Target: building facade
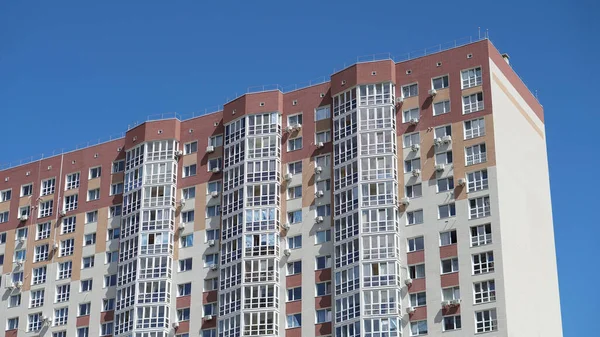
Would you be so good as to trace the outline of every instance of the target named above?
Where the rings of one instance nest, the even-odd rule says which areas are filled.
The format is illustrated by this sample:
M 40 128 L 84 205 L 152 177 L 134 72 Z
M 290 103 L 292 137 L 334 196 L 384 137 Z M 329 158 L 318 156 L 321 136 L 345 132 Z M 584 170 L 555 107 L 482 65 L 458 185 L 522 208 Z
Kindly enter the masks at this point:
M 285 93 L 276 90 L 246 94 L 226 104 L 222 111 L 187 120 L 169 119 L 150 121 L 129 130 L 123 138 L 0 171 L 0 249 L 3 293 L 0 322 L 5 322 L 5 336 L 132 336 L 136 337 L 333 336 L 339 337 L 456 336 L 562 336 L 544 124 L 543 108 L 488 39 L 399 63 L 389 60 L 358 63 L 334 74 L 328 82 Z

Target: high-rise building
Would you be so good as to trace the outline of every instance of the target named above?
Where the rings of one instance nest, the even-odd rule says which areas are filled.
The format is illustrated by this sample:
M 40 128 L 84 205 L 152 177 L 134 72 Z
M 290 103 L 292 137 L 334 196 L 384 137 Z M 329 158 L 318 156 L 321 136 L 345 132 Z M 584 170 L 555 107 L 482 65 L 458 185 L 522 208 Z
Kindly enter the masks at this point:
M 0 314 L 7 336 L 101 336 L 166 337 L 302 336 L 371 337 L 427 336 L 562 337 L 547 160 L 543 108 L 508 64 L 508 56 L 500 54 L 486 39 L 398 63 L 390 60 L 357 63 L 330 76 L 330 81 L 287 92 L 276 90 L 245 94 L 226 104 L 221 111 L 185 120 L 174 118 L 148 121 L 129 130 L 123 138 L 0 170 L 0 256 L 3 292 Z

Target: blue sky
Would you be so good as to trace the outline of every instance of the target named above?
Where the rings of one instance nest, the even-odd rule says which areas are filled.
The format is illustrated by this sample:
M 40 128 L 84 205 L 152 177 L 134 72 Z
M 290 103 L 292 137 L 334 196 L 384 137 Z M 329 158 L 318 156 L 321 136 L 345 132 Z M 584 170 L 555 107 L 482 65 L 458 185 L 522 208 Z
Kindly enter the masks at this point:
M 491 40 L 499 50 L 510 54 L 512 64 L 529 88 L 536 91 L 545 108 L 564 331 L 565 337 L 589 335 L 599 314 L 600 295 L 590 283 L 600 278 L 598 244 L 600 222 L 592 216 L 592 208 L 598 207 L 600 184 L 593 177 L 598 166 L 598 104 L 594 104 L 598 90 L 599 22 L 600 6 L 591 1 L 512 1 L 430 1 L 424 2 L 394 1 L 347 1 L 210 1 L 179 1 L 175 2 L 157 1 L 40 1 L 35 7 L 31 2 L 1 1 L 0 6 L 0 128 L 4 141 L 0 143 L 0 163 L 79 144 L 125 131 L 128 124 L 144 119 L 148 115 L 172 112 L 187 114 L 222 104 L 248 87 L 265 84 L 294 84 L 329 75 L 357 56 L 378 53 L 402 54 L 477 33 L 477 26 L 489 29 Z

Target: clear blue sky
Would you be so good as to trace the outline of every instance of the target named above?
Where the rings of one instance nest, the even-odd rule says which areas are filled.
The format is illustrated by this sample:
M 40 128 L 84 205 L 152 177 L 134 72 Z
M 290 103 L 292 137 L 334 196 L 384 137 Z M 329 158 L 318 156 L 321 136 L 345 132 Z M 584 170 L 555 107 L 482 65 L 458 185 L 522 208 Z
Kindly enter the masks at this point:
M 599 249 L 600 221 L 592 214 L 599 201 L 600 186 L 595 171 L 599 168 L 598 99 L 599 6 L 593 1 L 474 1 L 381 1 L 238 1 L 180 1 L 170 5 L 165 1 L 38 1 L 37 5 L 23 1 L 0 1 L 0 128 L 3 140 L 0 144 L 0 162 L 6 162 L 122 132 L 129 123 L 143 119 L 148 115 L 167 112 L 190 113 L 221 104 L 251 86 L 265 84 L 295 84 L 328 75 L 354 57 L 376 53 L 402 54 L 477 33 L 477 27 L 488 28 L 492 42 L 503 52 L 509 52 L 514 67 L 532 90 L 536 90 L 545 108 L 564 330 L 566 337 L 587 336 L 597 330 L 600 296 L 594 285 L 600 277 Z

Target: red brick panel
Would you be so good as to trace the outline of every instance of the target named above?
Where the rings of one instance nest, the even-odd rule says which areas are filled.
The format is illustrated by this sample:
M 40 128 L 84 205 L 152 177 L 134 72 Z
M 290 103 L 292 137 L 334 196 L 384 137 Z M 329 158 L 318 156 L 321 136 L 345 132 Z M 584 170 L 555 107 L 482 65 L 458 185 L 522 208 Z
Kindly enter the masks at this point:
M 413 293 L 425 291 L 426 287 L 426 280 L 425 278 L 422 278 L 418 279 L 413 279 L 411 284 L 409 285 L 408 286 L 408 291 L 409 293 Z
M 183 321 L 178 323 L 180 324 L 176 330 L 177 335 L 178 334 L 183 333 L 188 333 L 190 330 L 190 322 L 188 321 Z
M 421 307 L 417 307 L 415 308 L 416 310 L 415 312 L 409 315 L 410 319 L 410 321 L 418 321 L 427 319 L 427 307 L 425 306 Z
M 212 319 L 210 320 L 203 320 L 202 324 L 201 329 L 211 329 L 216 327 L 217 325 L 217 317 L 213 315 Z
M 16 329 L 12 330 L 9 330 L 5 331 L 5 337 L 18 337 L 18 330 Z
M 457 272 L 453 273 L 445 274 L 441 275 L 441 286 L 442 288 L 454 286 L 458 286 L 459 284 L 459 274 L 460 273 Z
M 328 269 L 316 270 L 315 273 L 315 282 L 318 283 L 328 281 L 332 279 L 332 272 L 331 268 L 326 268 Z
M 301 327 L 297 327 L 299 328 L 286 329 L 286 337 L 302 337 L 301 330 L 302 330 Z
M 331 295 L 326 295 L 328 296 L 324 296 L 316 297 L 315 300 L 315 308 L 317 309 L 328 308 L 332 306 L 332 300 Z
M 208 303 L 217 302 L 218 298 L 218 291 L 216 290 L 212 290 L 214 291 L 203 292 L 203 303 Z
M 411 252 L 407 253 L 407 264 L 411 265 L 414 264 L 424 263 L 425 259 L 424 258 L 424 250 L 420 250 L 422 251 Z
M 458 256 L 457 248 L 457 244 L 451 244 L 453 245 L 449 245 L 440 247 L 440 257 L 441 259 Z
M 297 300 L 299 301 L 286 302 L 286 313 L 289 314 L 298 313 L 302 312 L 302 302 L 301 300 Z
M 449 315 L 455 315 L 460 314 L 460 306 L 449 306 L 451 307 L 443 308 L 442 311 L 442 315 L 446 316 Z
M 177 297 L 176 300 L 176 308 L 185 308 L 190 307 L 191 301 L 191 296 L 187 295 L 189 296 L 185 296 Z M 202 302 L 204 303 L 208 303 L 213 302 L 215 301 L 212 301 L 208 302 Z
M 76 322 L 76 326 L 78 327 L 82 327 L 89 326 L 90 316 L 88 315 L 84 316 L 81 316 L 77 317 Z
M 100 318 L 100 322 L 103 323 L 109 322 L 114 320 L 114 311 L 110 310 L 112 311 L 109 311 L 101 312 Z
M 332 333 L 332 323 L 330 322 L 326 322 L 328 323 L 315 324 L 315 336 L 320 336 L 331 335 Z
M 288 288 L 297 287 L 302 285 L 302 276 L 301 274 L 297 274 L 295 275 L 287 276 L 286 279 L 286 287 Z

